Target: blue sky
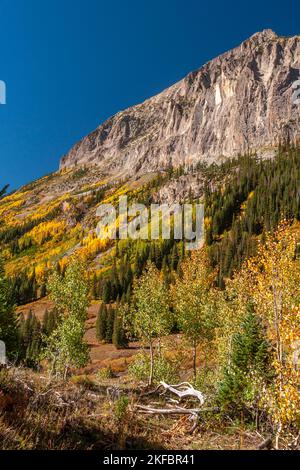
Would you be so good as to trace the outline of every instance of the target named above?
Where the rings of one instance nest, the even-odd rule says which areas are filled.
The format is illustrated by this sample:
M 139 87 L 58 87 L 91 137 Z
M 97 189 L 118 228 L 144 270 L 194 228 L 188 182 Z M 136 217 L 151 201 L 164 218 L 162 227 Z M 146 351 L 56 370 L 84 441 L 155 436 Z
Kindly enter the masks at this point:
M 227 1 L 204 2 L 197 0 L 0 0 L 0 79 L 7 83 L 7 104 L 0 107 L 0 187 L 8 182 L 14 188 L 57 169 L 60 157 L 78 140 L 96 127 L 108 117 L 120 110 L 140 102 L 172 84 L 210 59 L 235 46 L 255 32 L 269 27 L 282 35 L 300 34 L 299 18 L 300 1 Z

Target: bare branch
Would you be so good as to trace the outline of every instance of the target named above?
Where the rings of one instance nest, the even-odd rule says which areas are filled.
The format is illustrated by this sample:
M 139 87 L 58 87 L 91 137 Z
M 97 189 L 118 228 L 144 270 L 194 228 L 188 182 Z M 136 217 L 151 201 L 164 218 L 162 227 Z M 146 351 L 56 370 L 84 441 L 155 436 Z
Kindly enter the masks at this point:
M 198 399 L 201 405 L 203 405 L 205 400 L 204 395 L 199 391 L 195 389 L 192 385 L 187 382 L 183 382 L 179 384 L 175 385 L 169 385 L 163 381 L 160 381 L 160 386 L 164 388 L 167 391 L 169 391 L 177 395 L 180 399 L 186 397 L 194 397 Z

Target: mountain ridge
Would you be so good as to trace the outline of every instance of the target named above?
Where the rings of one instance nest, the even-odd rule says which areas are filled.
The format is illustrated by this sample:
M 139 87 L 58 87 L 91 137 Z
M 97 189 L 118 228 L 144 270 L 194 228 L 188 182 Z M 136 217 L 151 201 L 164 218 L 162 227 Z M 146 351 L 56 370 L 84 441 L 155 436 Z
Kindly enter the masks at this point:
M 283 141 L 297 142 L 299 138 L 299 105 L 291 105 L 292 85 L 300 75 L 300 36 L 286 37 L 277 36 L 272 30 L 267 29 L 253 35 L 238 46 L 211 60 L 162 92 L 146 100 L 142 103 L 119 112 L 110 118 L 76 144 L 71 149 L 61 160 L 60 169 L 92 164 L 102 167 L 104 171 L 110 175 L 128 176 L 166 169 L 171 166 L 189 165 L 201 161 L 218 161 L 223 158 L 251 151 L 265 154 L 272 153 L 272 147 Z

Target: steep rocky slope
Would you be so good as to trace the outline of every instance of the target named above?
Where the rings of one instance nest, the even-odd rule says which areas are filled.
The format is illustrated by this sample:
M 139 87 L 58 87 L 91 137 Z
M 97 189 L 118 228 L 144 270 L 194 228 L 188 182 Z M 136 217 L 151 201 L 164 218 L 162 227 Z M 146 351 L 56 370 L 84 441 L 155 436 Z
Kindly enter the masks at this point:
M 282 140 L 297 141 L 300 135 L 299 104 L 292 104 L 293 84 L 300 76 L 300 36 L 290 37 L 278 37 L 271 29 L 255 34 L 236 48 L 216 58 L 168 89 L 141 104 L 116 114 L 77 144 L 62 158 L 60 168 L 66 168 L 78 165 L 96 164 L 111 174 L 130 175 L 163 169 L 171 165 L 190 164 L 203 160 L 217 160 L 223 156 L 231 156 L 253 150 L 268 154 L 272 153 L 272 147 Z
M 161 94 L 113 117 L 76 145 L 62 161 L 60 170 L 26 186 L 0 200 L 0 246 L 7 274 L 16 278 L 17 290 L 23 285 L 18 304 L 44 296 L 46 277 L 57 262 L 63 270 L 69 256 L 75 253 L 87 261 L 89 270 L 99 281 L 109 273 L 116 253 L 114 243 L 97 239 L 95 230 L 98 220 L 96 212 L 99 205 L 109 203 L 118 204 L 118 196 L 127 194 L 130 201 L 164 203 L 178 202 L 204 196 L 205 181 L 212 193 L 219 183 L 224 185 L 234 171 L 229 158 L 237 153 L 244 153 L 249 149 L 274 153 L 279 139 L 297 140 L 300 133 L 299 104 L 292 105 L 292 85 L 298 78 L 300 67 L 300 37 L 282 38 L 267 30 L 253 36 L 239 47 L 210 62 Z M 283 152 L 283 163 L 276 174 L 270 169 L 270 177 L 262 183 L 263 193 L 268 189 L 272 194 L 269 212 L 277 218 L 281 199 L 288 208 L 287 213 L 298 217 L 297 200 L 299 164 L 288 163 L 288 153 Z M 242 203 L 244 211 L 248 195 L 248 184 L 246 194 L 228 193 L 229 202 L 221 199 L 213 207 L 206 229 L 225 204 L 237 205 L 236 212 Z M 214 229 L 212 237 L 222 236 L 222 230 L 230 228 L 232 212 L 228 215 L 221 214 L 221 219 L 228 219 L 220 232 Z M 225 165 L 205 165 L 212 160 L 220 162 L 225 155 Z M 285 202 L 294 199 L 295 203 L 293 208 Z M 287 171 L 282 175 L 287 168 L 294 172 L 294 177 Z M 135 252 L 130 254 L 134 265 Z M 275 180 L 272 189 L 269 178 Z M 278 180 L 282 183 L 278 191 Z M 274 198 L 276 208 L 271 204 Z M 257 185 L 256 179 L 252 189 Z M 246 179 L 250 177 L 246 171 Z

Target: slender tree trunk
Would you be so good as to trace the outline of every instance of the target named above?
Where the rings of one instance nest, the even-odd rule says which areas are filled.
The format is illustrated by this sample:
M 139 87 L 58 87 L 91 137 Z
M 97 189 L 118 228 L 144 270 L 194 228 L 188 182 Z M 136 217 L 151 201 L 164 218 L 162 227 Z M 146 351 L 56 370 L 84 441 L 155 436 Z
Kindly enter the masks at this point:
M 242 410 L 241 412 L 241 416 L 240 431 L 240 435 L 239 450 L 241 450 L 243 449 L 244 441 L 244 415 Z
M 150 371 L 148 385 L 151 386 L 153 381 L 153 377 L 154 359 L 154 354 L 152 341 L 150 341 Z
M 282 373 L 284 365 L 283 362 L 283 350 L 281 336 L 280 331 L 280 327 L 282 319 L 282 292 L 278 290 L 275 281 L 278 277 L 277 269 L 273 268 L 273 272 L 274 278 L 272 281 L 273 300 L 274 308 L 274 325 L 276 337 L 276 349 L 277 359 L 280 365 L 280 369 L 279 373 L 280 379 L 280 390 L 282 389 L 283 381 L 283 373 Z
M 160 359 L 161 357 L 161 338 L 158 338 L 158 355 Z
M 279 448 L 279 441 L 280 435 L 282 428 L 282 424 L 280 423 L 277 430 L 275 438 L 275 449 L 278 450 Z
M 67 363 L 64 369 L 63 380 L 66 381 L 67 379 L 67 378 L 69 367 Z
M 55 374 L 56 370 L 56 364 L 57 360 L 56 357 L 55 357 L 52 362 L 52 364 L 49 376 L 50 376 L 51 379 Z
M 197 371 L 196 367 L 197 351 L 197 346 L 196 342 L 194 342 L 193 349 L 193 367 L 194 379 L 196 379 L 196 375 Z

